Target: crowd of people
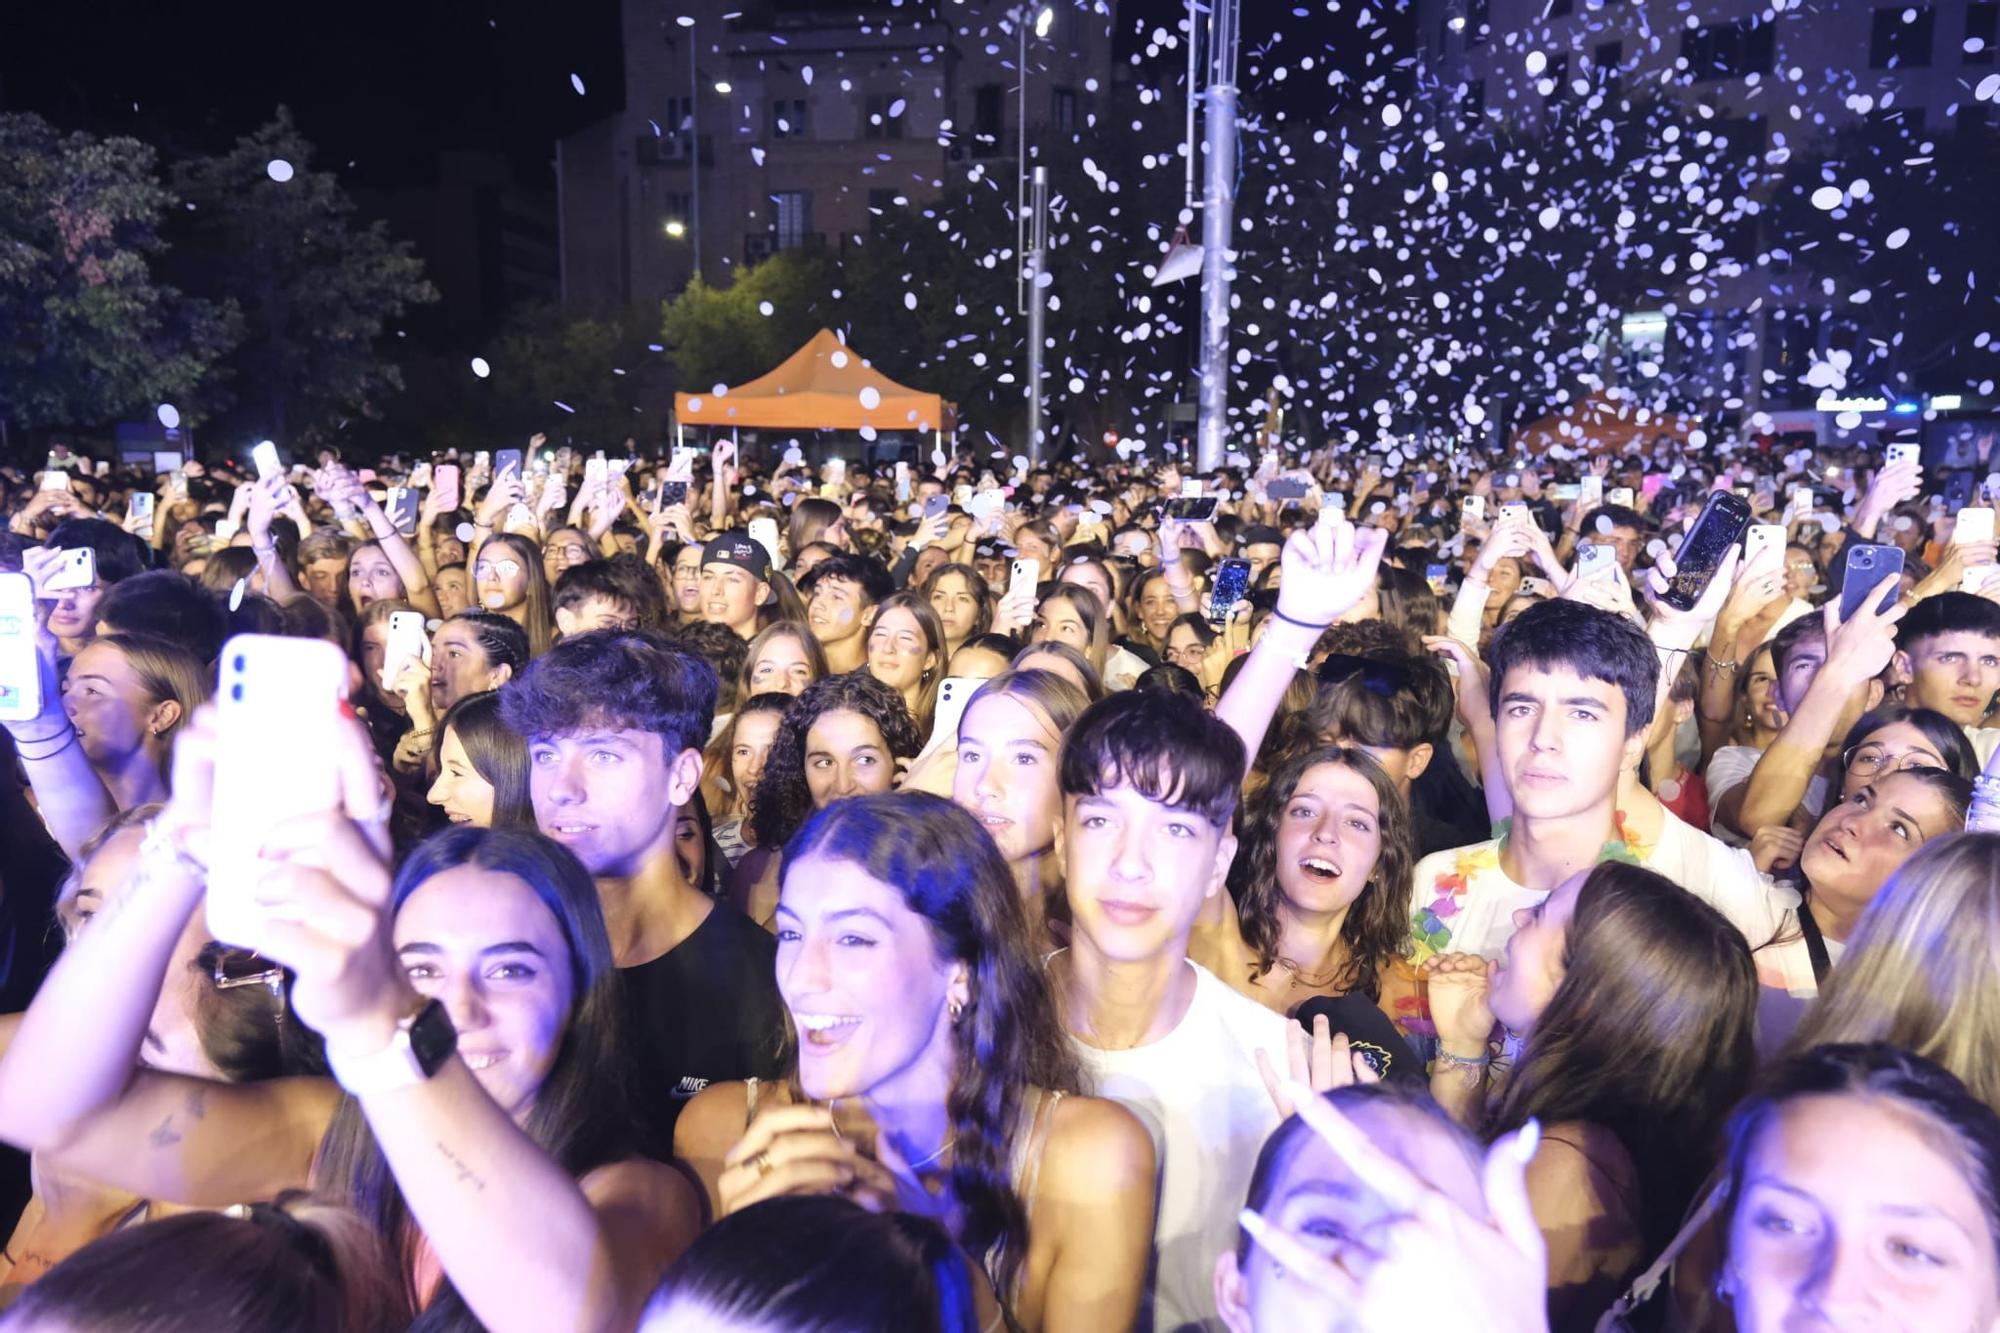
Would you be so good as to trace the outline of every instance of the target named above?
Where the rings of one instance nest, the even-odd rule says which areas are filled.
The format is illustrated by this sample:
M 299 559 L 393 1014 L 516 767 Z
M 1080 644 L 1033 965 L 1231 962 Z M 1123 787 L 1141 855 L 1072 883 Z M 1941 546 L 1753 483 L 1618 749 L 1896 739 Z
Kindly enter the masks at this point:
M 0 1128 L 12 1234 L 0 1258 L 0 1330 L 982 1331 L 1796 1329 L 2000 1330 L 2000 595 L 1988 479 L 1869 447 L 1703 444 L 1642 432 L 1521 454 L 1458 442 L 1258 449 L 1222 468 L 889 452 L 807 464 L 794 443 L 589 451 L 532 440 L 472 455 L 191 461 L 164 473 L 57 450 L 41 471 L 0 468 L 0 582 L 36 612 L 0 624 L 0 772 Z M 1720 495 L 1750 512 L 1754 538 L 1698 570 L 1682 538 Z M 315 660 L 346 687 L 312 690 Z

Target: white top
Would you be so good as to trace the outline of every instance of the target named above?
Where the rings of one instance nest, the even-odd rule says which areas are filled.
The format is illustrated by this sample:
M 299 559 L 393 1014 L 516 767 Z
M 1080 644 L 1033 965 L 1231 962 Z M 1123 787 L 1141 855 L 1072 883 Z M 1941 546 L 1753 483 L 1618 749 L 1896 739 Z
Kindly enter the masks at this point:
M 1514 930 L 1513 913 L 1539 905 L 1554 888 L 1532 889 L 1515 883 L 1500 866 L 1497 839 L 1432 854 L 1419 862 L 1414 876 L 1413 929 L 1419 962 L 1435 953 L 1460 952 L 1500 958 Z M 1663 809 L 1664 824 L 1656 843 L 1638 848 L 1641 864 L 1681 885 L 1717 909 L 1742 932 L 1754 950 L 1772 940 L 1786 924 L 1799 899 L 1795 891 L 1762 877 L 1745 850 L 1729 847 Z
M 1197 964 L 1187 962 L 1196 975 L 1195 997 L 1172 1033 L 1155 1042 L 1131 1050 L 1102 1050 L 1071 1039 L 1097 1095 L 1117 1100 L 1143 1121 L 1153 1139 L 1161 1171 L 1150 1299 L 1151 1321 L 1139 1325 L 1156 1333 L 1226 1333 L 1215 1306 L 1212 1277 L 1216 1257 L 1237 1244 L 1237 1214 L 1244 1204 L 1258 1151 L 1280 1120 L 1255 1063 L 1254 1050 L 1265 1049 L 1276 1070 L 1286 1070 L 1286 1018 L 1237 992 Z
M 1986 728 L 1966 727 L 1966 734 L 1974 750 L 1982 772 L 1990 762 L 1996 749 L 2000 747 L 2000 728 Z

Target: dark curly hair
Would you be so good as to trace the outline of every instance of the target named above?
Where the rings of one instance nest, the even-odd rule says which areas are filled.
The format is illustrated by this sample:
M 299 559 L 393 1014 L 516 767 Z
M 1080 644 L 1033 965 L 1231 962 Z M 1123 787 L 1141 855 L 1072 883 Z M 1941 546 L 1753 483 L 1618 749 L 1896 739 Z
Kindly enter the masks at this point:
M 758 847 L 782 847 L 813 812 L 813 803 L 804 768 L 807 733 L 823 714 L 840 710 L 852 711 L 873 721 L 887 750 L 896 758 L 913 759 L 922 748 L 923 739 L 899 692 L 862 671 L 824 678 L 808 686 L 787 710 L 769 752 L 751 804 L 751 824 Z
M 1277 962 L 1280 898 L 1276 869 L 1277 830 L 1301 780 L 1310 769 L 1328 764 L 1347 768 L 1367 779 L 1377 795 L 1380 852 L 1363 888 L 1350 907 L 1339 932 L 1348 956 L 1338 981 L 1341 991 L 1378 996 L 1380 968 L 1403 952 L 1409 931 L 1414 856 L 1410 818 L 1405 803 L 1381 765 L 1365 750 L 1340 745 L 1308 749 L 1287 759 L 1244 811 L 1239 848 L 1227 880 L 1237 906 L 1243 938 L 1257 958 L 1251 979 L 1267 974 Z
M 689 749 L 701 750 L 709 740 L 718 688 L 716 672 L 702 657 L 684 645 L 641 631 L 604 630 L 569 638 L 530 662 L 527 668 L 501 688 L 501 712 L 506 725 L 528 742 L 593 726 L 634 729 L 661 735 L 669 759 Z
M 998 1292 L 1009 1293 L 1027 1250 L 1027 1212 L 1011 1181 L 1012 1149 L 1029 1127 L 1023 1120 L 1027 1091 L 1081 1093 L 1082 1072 L 1030 943 L 1026 913 L 1009 867 L 973 815 L 946 799 L 915 791 L 840 800 L 811 816 L 784 850 L 786 871 L 810 855 L 850 863 L 900 892 L 907 907 L 928 922 L 937 958 L 965 963 L 970 977 L 970 999 L 952 1029 L 953 1067 L 946 1103 L 952 1126 L 949 1192 L 960 1204 L 957 1239 L 968 1253 L 982 1258 Z

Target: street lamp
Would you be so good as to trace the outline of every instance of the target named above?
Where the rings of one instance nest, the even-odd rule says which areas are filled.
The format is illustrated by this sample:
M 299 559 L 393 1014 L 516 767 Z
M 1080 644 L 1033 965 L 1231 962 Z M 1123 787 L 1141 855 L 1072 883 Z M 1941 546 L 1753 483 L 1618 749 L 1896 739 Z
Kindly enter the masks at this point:
M 726 96 L 732 93 L 733 89 L 731 84 L 724 80 L 718 80 L 713 85 L 716 93 L 720 95 Z
M 665 234 L 671 238 L 678 240 L 686 236 L 687 226 L 681 219 L 668 219 L 664 225 Z
M 1026 48 L 1028 29 L 1028 8 L 1024 5 L 1014 15 L 1017 31 L 1018 119 L 1017 132 L 1017 313 L 1026 313 L 1026 222 L 1028 174 L 1026 164 L 1027 143 Z M 1054 7 L 1045 5 L 1034 17 L 1033 26 L 1036 39 L 1046 38 L 1055 16 Z

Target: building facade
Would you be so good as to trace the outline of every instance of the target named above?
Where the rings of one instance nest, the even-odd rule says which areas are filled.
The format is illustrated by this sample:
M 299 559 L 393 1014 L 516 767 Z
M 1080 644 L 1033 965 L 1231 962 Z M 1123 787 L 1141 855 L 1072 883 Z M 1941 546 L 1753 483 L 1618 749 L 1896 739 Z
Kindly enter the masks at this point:
M 979 164 L 1012 178 L 1025 134 L 1031 160 L 1041 135 L 1079 130 L 1110 100 L 1113 13 L 1104 0 L 1030 0 L 1010 6 L 973 0 L 827 4 L 804 0 L 758 0 L 736 9 L 715 0 L 624 0 L 625 108 L 560 142 L 558 160 L 564 300 L 573 307 L 619 306 L 670 297 L 698 270 L 709 284 L 726 285 L 733 271 L 783 249 L 839 249 L 857 242 L 886 210 L 922 205 L 951 174 Z

